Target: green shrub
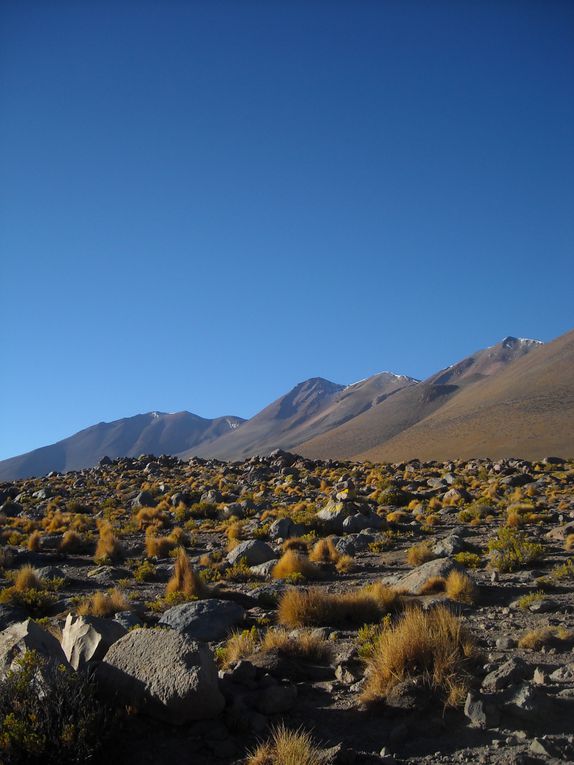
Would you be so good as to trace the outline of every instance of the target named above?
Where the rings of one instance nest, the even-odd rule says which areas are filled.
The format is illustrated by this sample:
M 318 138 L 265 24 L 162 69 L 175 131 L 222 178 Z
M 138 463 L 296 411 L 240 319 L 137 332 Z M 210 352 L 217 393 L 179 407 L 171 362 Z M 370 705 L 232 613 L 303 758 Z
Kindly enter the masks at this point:
M 481 566 L 481 559 L 479 555 L 475 553 L 469 552 L 458 552 L 453 557 L 456 562 L 466 568 L 476 569 Z
M 511 572 L 526 566 L 542 558 L 544 551 L 544 545 L 531 541 L 523 532 L 507 527 L 501 527 L 498 532 L 498 537 L 488 542 L 488 546 L 492 566 L 500 572 Z
M 18 666 L 7 674 L 6 678 L 0 683 L 0 760 L 3 765 L 18 765 L 84 763 L 92 759 L 111 731 L 112 715 L 96 698 L 93 681 L 64 667 L 47 664 L 37 653 L 30 651 L 17 661 Z

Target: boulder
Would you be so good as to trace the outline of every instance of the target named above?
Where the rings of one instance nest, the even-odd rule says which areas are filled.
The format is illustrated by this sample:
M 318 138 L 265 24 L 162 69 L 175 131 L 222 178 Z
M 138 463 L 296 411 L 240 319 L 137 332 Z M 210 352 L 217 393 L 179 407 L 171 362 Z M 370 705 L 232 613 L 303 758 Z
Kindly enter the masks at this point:
M 231 628 L 244 620 L 245 610 L 238 603 L 228 600 L 206 599 L 181 604 L 168 609 L 160 619 L 159 625 L 166 626 L 183 634 L 193 640 L 208 642 L 221 640 L 226 637 Z
M 458 553 L 465 550 L 467 546 L 463 538 L 459 534 L 453 533 L 438 541 L 433 548 L 433 553 L 438 557 L 444 557 Z
M 57 639 L 29 618 L 21 622 L 13 624 L 5 629 L 0 634 L 0 677 L 4 678 L 9 670 L 14 668 L 15 662 L 19 659 L 28 651 L 35 651 L 43 658 L 51 662 L 64 665 L 68 664 L 66 657 Z
M 349 503 L 341 501 L 336 502 L 330 499 L 326 506 L 317 513 L 317 518 L 324 522 L 327 531 L 343 532 L 343 523 L 349 516 L 353 514 L 353 509 Z
M 463 571 L 464 569 L 448 558 L 437 558 L 419 566 L 399 579 L 397 583 L 397 588 L 407 590 L 410 594 L 418 595 L 426 582 L 433 577 L 447 577 L 450 572 L 454 570 L 458 570 Z
M 258 565 L 250 567 L 250 570 L 255 576 L 263 578 L 269 578 L 276 564 L 276 560 L 274 559 Z
M 112 645 L 97 671 L 97 679 L 104 693 L 123 705 L 129 705 L 154 718 L 176 725 L 181 725 L 194 720 L 214 718 L 222 711 L 225 703 L 218 687 L 217 669 L 208 646 L 191 640 L 181 633 L 169 629 L 154 628 L 133 630 Z
M 246 540 L 238 544 L 227 556 L 227 561 L 232 565 L 238 562 L 244 557 L 248 566 L 253 566 L 258 565 L 272 559 L 276 558 L 276 554 L 268 544 L 260 540 Z
M 284 539 L 296 537 L 303 535 L 306 531 L 305 527 L 301 524 L 294 523 L 291 518 L 280 518 L 272 523 L 269 529 L 269 538 L 273 540 L 280 539 Z
M 102 659 L 112 644 L 121 638 L 128 631 L 120 623 L 111 619 L 100 618 L 91 616 L 79 616 L 74 620 L 73 614 L 68 614 L 62 633 L 61 646 L 71 666 L 76 670 L 85 668 L 89 661 Z
M 345 518 L 342 524 L 343 531 L 348 532 L 359 532 L 368 529 L 379 529 L 386 526 L 386 521 L 375 512 L 369 509 L 368 511 L 364 512 L 356 513 Z

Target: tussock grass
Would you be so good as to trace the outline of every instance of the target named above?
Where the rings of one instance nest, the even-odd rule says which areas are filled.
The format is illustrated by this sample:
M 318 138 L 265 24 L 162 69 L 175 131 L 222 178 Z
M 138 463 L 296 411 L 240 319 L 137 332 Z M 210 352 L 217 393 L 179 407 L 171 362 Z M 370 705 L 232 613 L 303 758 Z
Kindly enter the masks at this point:
M 272 577 L 275 579 L 284 579 L 295 575 L 299 575 L 307 579 L 315 579 L 320 577 L 321 573 L 318 567 L 313 564 L 304 554 L 299 553 L 293 549 L 289 549 L 283 554 L 274 567 L 272 571 Z
M 26 564 L 17 571 L 14 580 L 14 589 L 19 593 L 32 589 L 39 590 L 43 589 L 44 584 L 37 571 L 30 565 Z
M 180 594 L 187 599 L 207 597 L 210 591 L 199 575 L 192 568 L 184 548 L 180 547 L 178 551 L 175 563 L 174 574 L 167 583 L 165 592 L 166 596 L 174 594 Z
M 252 752 L 248 754 L 245 765 L 325 765 L 325 759 L 322 752 L 315 744 L 311 736 L 301 729 L 293 731 L 286 728 L 284 724 L 280 724 L 273 730 L 270 738 L 265 742 L 261 744 Z
M 470 686 L 473 664 L 476 657 L 475 642 L 459 620 L 447 608 L 440 606 L 426 613 L 418 608 L 409 608 L 395 625 L 383 630 L 376 638 L 372 650 L 367 660 L 367 679 L 362 699 L 368 703 L 384 699 L 393 687 L 406 679 L 419 678 L 437 693 L 445 706 L 457 706 L 463 702 Z
M 574 645 L 574 632 L 570 631 L 563 627 L 546 626 L 527 632 L 519 639 L 518 644 L 520 648 L 540 651 L 543 647 L 568 648 Z
M 446 595 L 451 600 L 461 603 L 471 605 L 476 602 L 478 592 L 476 586 L 468 575 L 456 570 L 452 570 L 446 578 L 445 587 Z
M 437 593 L 444 592 L 446 588 L 446 578 L 438 576 L 435 576 L 428 579 L 421 588 L 419 594 L 422 595 L 434 594 Z
M 326 639 L 315 631 L 306 629 L 300 630 L 295 634 L 290 633 L 286 630 L 281 628 L 268 629 L 261 642 L 260 649 L 264 652 L 276 651 L 282 655 L 310 662 L 323 663 L 330 662 L 332 655 L 332 647 Z
M 80 553 L 84 551 L 86 547 L 86 541 L 80 534 L 73 530 L 67 530 L 63 536 L 59 548 L 61 552 L 68 553 Z
M 40 549 L 40 544 L 42 536 L 38 530 L 35 530 L 29 535 L 27 543 L 27 547 L 29 551 L 34 552 L 38 552 Z
M 574 534 L 571 533 L 566 536 L 565 540 L 564 547 L 566 551 L 570 551 L 574 550 Z
M 117 588 L 113 588 L 107 592 L 100 591 L 96 592 L 88 598 L 81 602 L 77 609 L 78 615 L 87 616 L 87 615 L 106 618 L 113 616 L 118 612 L 130 610 L 131 606 L 123 592 Z
M 94 558 L 95 562 L 101 563 L 104 562 L 117 562 L 123 558 L 123 550 L 120 543 L 114 534 L 111 524 L 107 521 L 100 521 L 98 525 L 99 533 L 99 537 Z
M 309 559 L 314 562 L 335 563 L 339 560 L 340 556 L 339 552 L 336 549 L 332 538 L 328 537 L 317 541 L 313 547 L 309 555 Z
M 287 539 L 283 542 L 282 547 L 283 552 L 290 550 L 298 551 L 306 554 L 308 551 L 308 542 L 304 539 L 300 537 L 293 537 Z
M 406 561 L 408 565 L 415 567 L 434 559 L 436 557 L 433 553 L 429 541 L 424 541 L 409 548 L 406 554 Z
M 306 590 L 290 589 L 281 596 L 278 608 L 278 620 L 280 624 L 289 627 L 322 626 L 351 624 L 356 625 L 379 621 L 385 614 L 398 609 L 400 605 L 399 593 L 379 583 L 375 583 L 356 590 L 343 593 L 329 593 L 320 588 L 310 588 Z

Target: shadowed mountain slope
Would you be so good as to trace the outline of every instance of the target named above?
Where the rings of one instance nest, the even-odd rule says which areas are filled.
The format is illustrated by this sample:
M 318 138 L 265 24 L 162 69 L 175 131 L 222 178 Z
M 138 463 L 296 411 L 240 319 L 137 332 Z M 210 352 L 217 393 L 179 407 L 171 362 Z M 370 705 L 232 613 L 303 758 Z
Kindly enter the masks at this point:
M 464 389 L 472 387 L 485 378 L 497 375 L 516 360 L 532 352 L 537 352 L 544 346 L 538 341 L 508 337 L 496 345 L 479 351 L 428 378 L 424 381 L 401 390 L 371 409 L 323 435 L 312 439 L 298 446 L 298 451 L 305 456 L 316 458 L 333 458 L 346 459 L 367 453 L 384 444 L 441 408 Z
M 574 331 L 569 333 L 517 360 L 495 375 L 464 389 L 438 410 L 386 442 L 357 454 L 360 458 L 381 461 L 393 461 L 414 458 L 435 459 L 467 458 L 487 455 L 493 458 L 515 455 L 529 459 L 535 459 L 554 454 L 565 456 L 574 455 Z
M 173 454 L 192 447 L 204 441 L 215 439 L 223 433 L 237 428 L 244 421 L 237 417 L 223 417 L 215 419 L 206 419 L 184 411 L 171 414 L 155 412 L 133 416 L 108 423 L 103 422 L 85 429 L 56 443 L 0 462 L 0 481 L 42 475 L 54 470 L 63 472 L 93 466 L 105 455 L 111 458 L 122 456 L 137 456 L 141 454 Z
M 275 401 L 234 432 L 226 434 L 217 440 L 186 452 L 184 456 L 195 454 L 202 456 L 213 456 L 223 459 L 240 459 L 253 454 L 267 454 L 277 448 L 296 449 L 299 444 L 317 435 L 328 431 L 376 405 L 399 390 L 415 383 L 410 377 L 383 372 L 348 386 L 339 385 L 321 378 L 313 378 L 297 385 L 288 393 Z

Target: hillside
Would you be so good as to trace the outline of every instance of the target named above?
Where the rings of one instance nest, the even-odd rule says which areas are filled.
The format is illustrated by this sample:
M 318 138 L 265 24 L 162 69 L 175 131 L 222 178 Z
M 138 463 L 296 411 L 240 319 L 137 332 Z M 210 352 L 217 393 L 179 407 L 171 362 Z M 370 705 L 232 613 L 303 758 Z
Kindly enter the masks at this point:
M 95 466 L 104 454 L 112 458 L 122 456 L 136 456 L 140 454 L 173 454 L 218 437 L 223 433 L 236 428 L 244 421 L 238 417 L 222 417 L 214 419 L 206 419 L 185 411 L 169 414 L 154 412 L 134 416 L 107 423 L 101 422 L 58 442 L 0 462 L 0 481 L 42 475 L 54 470 L 61 472 Z
M 238 430 L 226 434 L 214 441 L 188 451 L 183 456 L 212 456 L 224 459 L 242 459 L 253 454 L 267 454 L 277 448 L 297 449 L 299 444 L 317 435 L 325 433 L 385 400 L 401 389 L 412 385 L 416 382 L 410 378 L 388 372 L 383 372 L 348 386 L 343 386 L 317 377 L 303 382 L 262 410 Z
M 393 461 L 417 457 L 421 459 L 448 459 L 487 455 L 493 458 L 514 455 L 530 459 L 541 458 L 549 454 L 574 455 L 574 330 L 530 354 L 515 361 L 498 374 L 464 390 L 438 410 L 386 442 L 356 454 L 361 459 Z
M 306 457 L 327 459 L 331 458 L 346 459 L 371 452 L 440 409 L 464 389 L 472 387 L 485 378 L 495 377 L 516 360 L 532 352 L 537 353 L 542 346 L 539 341 L 507 337 L 498 344 L 478 351 L 417 384 L 399 391 L 376 406 L 326 434 L 312 439 L 298 446 L 298 451 Z

